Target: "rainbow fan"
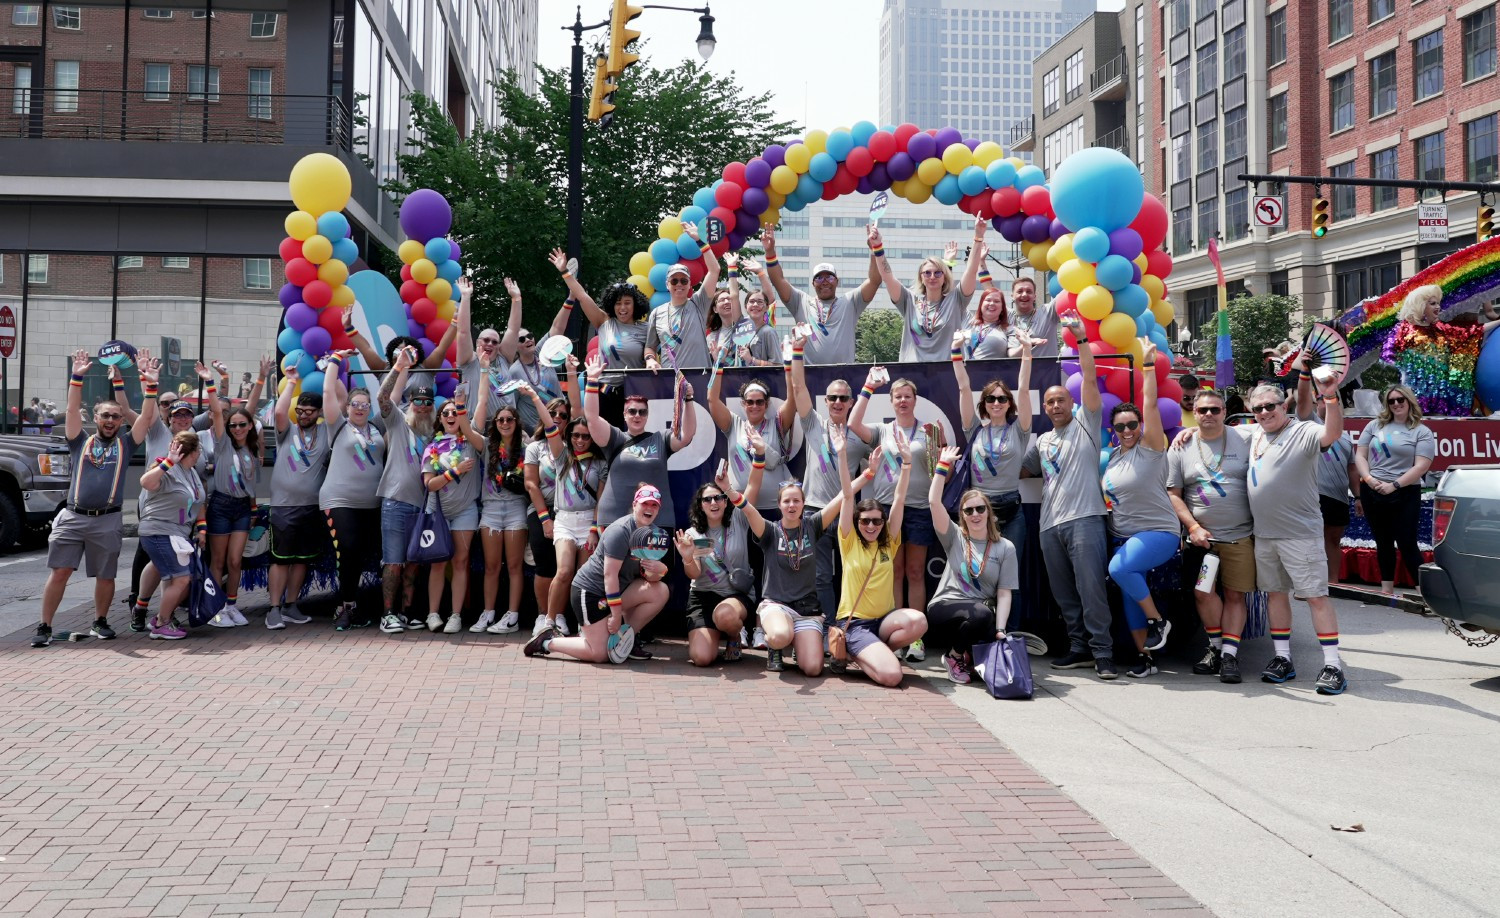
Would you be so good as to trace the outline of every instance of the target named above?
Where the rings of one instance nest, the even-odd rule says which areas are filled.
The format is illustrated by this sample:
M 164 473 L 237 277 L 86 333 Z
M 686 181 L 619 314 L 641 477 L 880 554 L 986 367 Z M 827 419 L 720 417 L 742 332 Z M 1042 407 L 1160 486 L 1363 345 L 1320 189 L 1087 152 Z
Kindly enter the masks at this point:
M 1321 366 L 1333 370 L 1336 374 L 1337 382 L 1341 384 L 1351 365 L 1351 349 L 1344 336 L 1330 326 L 1319 323 L 1313 325 L 1303 342 L 1302 351 L 1308 355 L 1308 370 Z

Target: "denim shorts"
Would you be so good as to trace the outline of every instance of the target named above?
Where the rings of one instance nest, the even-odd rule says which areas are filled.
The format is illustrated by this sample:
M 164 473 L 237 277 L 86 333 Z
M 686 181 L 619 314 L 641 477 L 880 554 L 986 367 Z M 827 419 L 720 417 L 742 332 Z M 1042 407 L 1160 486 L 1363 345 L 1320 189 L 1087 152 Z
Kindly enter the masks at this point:
M 873 645 L 883 643 L 879 632 L 885 619 L 891 612 L 878 618 L 868 619 L 857 618 L 840 620 L 836 623 L 845 628 L 846 639 L 849 657 L 855 657 Z
M 206 513 L 207 532 L 211 535 L 225 535 L 236 532 L 248 532 L 251 524 L 253 497 L 236 497 L 216 492 L 209 495 Z
M 901 525 L 901 536 L 903 544 L 929 547 L 939 543 L 933 526 L 930 508 L 905 506 L 903 510 Z M 891 516 L 891 506 L 882 504 L 883 511 L 887 519 Z
M 156 568 L 161 580 L 169 580 L 189 575 L 190 562 L 185 563 L 179 560 L 176 550 L 172 547 L 172 535 L 146 535 L 140 537 L 140 544 Z
M 381 504 L 380 528 L 381 532 L 381 564 L 405 564 L 407 545 L 419 510 L 417 506 L 383 497 Z
M 468 503 L 459 512 L 445 517 L 449 527 L 450 531 L 473 531 L 477 529 L 480 515 L 478 503 Z
M 482 503 L 480 522 L 481 527 L 497 532 L 523 531 L 527 529 L 527 512 L 528 502 L 522 496 L 506 493 L 498 495 L 487 495 Z

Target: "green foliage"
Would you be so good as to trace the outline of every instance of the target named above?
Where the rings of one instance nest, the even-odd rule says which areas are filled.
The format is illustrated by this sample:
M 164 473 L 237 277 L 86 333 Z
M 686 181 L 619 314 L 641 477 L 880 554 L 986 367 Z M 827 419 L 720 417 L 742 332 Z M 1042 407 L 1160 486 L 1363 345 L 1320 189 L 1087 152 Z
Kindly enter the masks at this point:
M 454 234 L 462 246 L 464 265 L 474 268 L 474 327 L 503 326 L 504 277 L 514 277 L 524 294 L 526 327 L 536 331 L 549 325 L 566 291 L 546 257 L 553 247 L 566 247 L 567 169 L 571 102 L 568 71 L 539 68 L 536 95 L 522 92 L 514 72 L 506 72 L 496 83 L 501 108 L 498 125 L 477 125 L 468 137 L 460 137 L 437 101 L 414 95 L 410 152 L 398 157 L 403 179 L 385 186 L 398 197 L 425 186 L 443 193 L 454 209 Z M 770 143 L 793 134 L 796 126 L 773 119 L 769 94 L 750 96 L 733 76 L 712 75 L 700 64 L 685 62 L 663 71 L 643 60 L 625 73 L 615 98 L 614 122 L 607 130 L 585 120 L 584 133 L 582 249 L 579 280 L 597 299 L 607 285 L 627 279 L 629 258 L 656 239 L 659 220 L 690 204 L 693 192 L 716 181 L 726 163 L 749 159 Z
M 872 309 L 866 311 L 859 317 L 856 328 L 855 361 L 861 363 L 890 363 L 898 361 L 904 325 L 902 315 L 894 309 Z
M 1303 334 L 1300 299 L 1270 293 L 1250 296 L 1241 296 L 1227 303 L 1237 388 L 1243 391 L 1257 378 L 1266 375 L 1266 363 L 1262 353 L 1264 349 L 1273 348 L 1288 340 L 1300 340 Z M 1200 328 L 1198 347 L 1200 373 L 1210 382 L 1214 377 L 1217 330 L 1217 316 L 1212 316 Z

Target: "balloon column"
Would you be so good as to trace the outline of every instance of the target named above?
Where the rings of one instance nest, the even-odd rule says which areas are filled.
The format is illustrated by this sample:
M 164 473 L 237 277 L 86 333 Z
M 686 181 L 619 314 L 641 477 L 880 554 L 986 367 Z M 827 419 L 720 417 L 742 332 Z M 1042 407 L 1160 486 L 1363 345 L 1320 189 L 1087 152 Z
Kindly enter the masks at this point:
M 317 153 L 303 157 L 292 169 L 289 180 L 290 194 L 297 209 L 287 216 L 284 224 L 287 235 L 278 248 L 287 280 L 278 297 L 284 308 L 284 327 L 278 337 L 278 349 L 283 353 L 282 368 L 295 366 L 301 378 L 301 391 L 322 392 L 323 378 L 316 361 L 335 347 L 350 347 L 341 319 L 342 308 L 355 302 L 353 291 L 346 286 L 351 266 L 358 258 L 358 248 L 351 238 L 351 226 L 342 213 L 351 193 L 351 178 L 344 164 L 332 155 Z
M 400 245 L 398 254 L 402 262 L 400 295 L 407 312 L 407 333 L 421 344 L 424 357 L 430 355 L 449 328 L 462 295 L 456 283 L 463 273 L 459 243 L 447 237 L 452 225 L 452 209 L 442 194 L 430 189 L 419 189 L 406 196 L 400 211 L 400 224 L 409 238 Z M 452 373 L 435 374 L 436 393 L 445 398 L 452 397 L 457 381 Z M 450 345 L 441 368 L 451 370 L 456 359 L 456 345 Z

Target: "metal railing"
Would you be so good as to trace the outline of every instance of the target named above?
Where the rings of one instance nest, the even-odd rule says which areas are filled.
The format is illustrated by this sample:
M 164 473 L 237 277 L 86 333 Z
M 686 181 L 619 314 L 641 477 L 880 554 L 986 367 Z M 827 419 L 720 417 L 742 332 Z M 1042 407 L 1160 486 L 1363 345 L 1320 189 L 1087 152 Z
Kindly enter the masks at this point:
M 351 119 L 341 100 L 335 96 L 208 92 L 78 89 L 0 87 L 0 137 L 121 141 L 278 144 L 287 143 L 323 144 L 348 149 L 351 137 Z
M 1124 75 L 1126 56 L 1123 48 L 1120 53 L 1095 70 L 1090 79 L 1090 93 L 1096 92 L 1102 87 L 1113 81 L 1121 79 Z
M 1128 142 L 1129 138 L 1126 128 L 1122 125 L 1095 139 L 1093 146 L 1114 149 L 1129 156 Z
M 1011 124 L 1008 131 L 1009 143 L 1013 146 L 1034 134 L 1035 115 L 1029 115 L 1024 118 Z

